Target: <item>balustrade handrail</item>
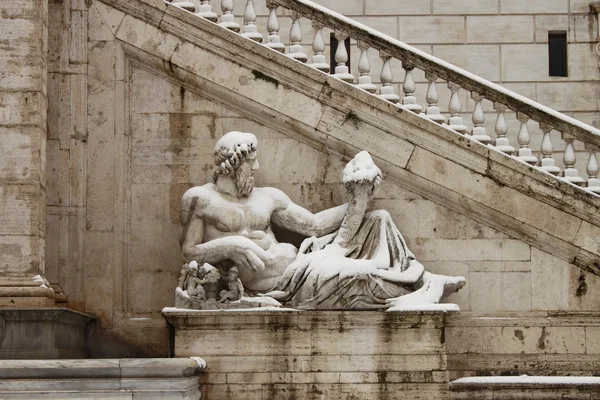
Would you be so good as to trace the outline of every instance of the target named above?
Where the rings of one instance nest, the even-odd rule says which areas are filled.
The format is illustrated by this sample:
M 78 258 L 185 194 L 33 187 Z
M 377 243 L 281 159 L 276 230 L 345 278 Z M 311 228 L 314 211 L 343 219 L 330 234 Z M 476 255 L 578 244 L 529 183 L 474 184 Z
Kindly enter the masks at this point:
M 328 28 L 341 31 L 352 38 L 365 43 L 375 49 L 386 52 L 393 57 L 420 69 L 436 75 L 440 78 L 459 85 L 466 90 L 477 93 L 490 101 L 500 103 L 515 111 L 526 115 L 539 123 L 550 125 L 556 130 L 573 136 L 586 144 L 592 144 L 600 148 L 600 130 L 511 91 L 499 85 L 482 78 L 411 46 L 405 43 L 308 0 L 267 0 L 295 12 L 308 19 L 319 22 Z

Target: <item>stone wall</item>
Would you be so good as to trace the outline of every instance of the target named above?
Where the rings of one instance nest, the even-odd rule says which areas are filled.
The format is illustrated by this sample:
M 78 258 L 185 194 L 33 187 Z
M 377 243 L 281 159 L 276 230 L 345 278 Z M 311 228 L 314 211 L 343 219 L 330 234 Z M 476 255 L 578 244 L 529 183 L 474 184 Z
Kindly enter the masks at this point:
M 49 99 L 48 172 L 47 277 L 66 293 L 69 307 L 97 315 L 106 329 L 127 340 L 147 354 L 167 355 L 168 331 L 159 310 L 174 303 L 173 292 L 180 268 L 178 211 L 181 194 L 189 187 L 209 182 L 213 169 L 211 154 L 215 141 L 229 130 L 251 131 L 258 136 L 260 166 L 256 184 L 276 186 L 285 191 L 293 200 L 315 212 L 344 202 L 343 189 L 339 183 L 344 162 L 335 149 L 318 149 L 293 136 L 281 133 L 233 110 L 226 101 L 217 102 L 201 90 L 191 90 L 171 75 L 167 64 L 161 68 L 128 57 L 114 35 L 125 15 L 98 1 L 83 3 L 50 1 Z M 468 286 L 449 299 L 466 311 L 488 312 L 575 309 L 595 309 L 600 301 L 597 286 L 598 277 L 455 211 L 446 205 L 415 194 L 391 178 L 385 180 L 372 207 L 388 209 L 418 259 L 431 271 L 467 276 Z M 163 35 L 159 41 L 170 46 L 171 36 Z M 305 118 L 312 118 L 312 109 L 302 111 Z M 292 97 L 280 99 L 294 105 Z
M 448 366 L 451 380 L 467 376 L 501 376 L 540 375 L 597 376 L 600 369 L 600 355 L 599 314 L 595 312 L 552 312 L 512 313 L 495 313 L 492 317 L 488 314 L 463 313 L 449 317 L 445 328 L 448 357 Z

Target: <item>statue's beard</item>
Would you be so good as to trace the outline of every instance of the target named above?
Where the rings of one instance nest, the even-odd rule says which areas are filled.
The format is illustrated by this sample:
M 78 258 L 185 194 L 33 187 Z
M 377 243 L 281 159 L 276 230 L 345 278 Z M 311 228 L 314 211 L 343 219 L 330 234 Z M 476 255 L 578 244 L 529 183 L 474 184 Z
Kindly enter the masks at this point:
M 253 171 L 250 169 L 242 168 L 238 168 L 234 176 L 234 180 L 236 191 L 239 196 L 248 196 L 252 192 L 254 185 L 254 180 Z

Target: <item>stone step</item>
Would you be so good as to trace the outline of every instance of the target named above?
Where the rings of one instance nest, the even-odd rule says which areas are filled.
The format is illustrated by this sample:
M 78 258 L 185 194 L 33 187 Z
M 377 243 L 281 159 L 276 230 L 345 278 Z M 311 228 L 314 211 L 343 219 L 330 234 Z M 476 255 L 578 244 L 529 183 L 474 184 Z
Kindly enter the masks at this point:
M 600 399 L 600 377 L 579 376 L 575 377 L 555 376 L 497 376 L 461 378 L 450 382 L 451 399 L 456 400 L 468 399 L 473 400 L 509 400 L 543 399 L 548 400 L 568 398 L 572 400 L 585 399 Z
M 203 363 L 190 358 L 153 358 L 151 359 L 102 359 L 98 360 L 84 359 L 54 360 L 8 360 L 0 361 L 0 399 L 88 399 L 92 398 L 113 399 L 197 399 L 201 398 L 199 374 L 204 367 Z

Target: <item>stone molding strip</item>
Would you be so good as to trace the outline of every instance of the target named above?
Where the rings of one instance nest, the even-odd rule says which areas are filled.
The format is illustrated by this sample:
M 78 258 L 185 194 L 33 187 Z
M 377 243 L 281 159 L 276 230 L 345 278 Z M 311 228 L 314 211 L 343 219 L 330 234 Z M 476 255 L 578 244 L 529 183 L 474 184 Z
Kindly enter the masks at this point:
M 104 359 L 42 360 L 6 360 L 0 361 L 0 379 L 69 379 L 138 378 L 186 378 L 198 375 L 201 371 L 198 363 L 192 358 L 151 358 L 149 359 Z

